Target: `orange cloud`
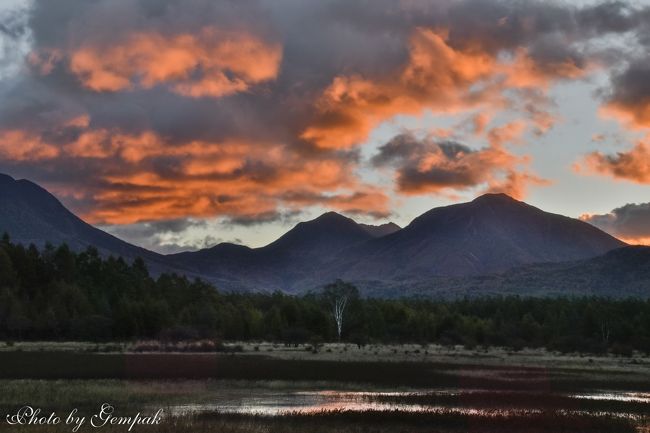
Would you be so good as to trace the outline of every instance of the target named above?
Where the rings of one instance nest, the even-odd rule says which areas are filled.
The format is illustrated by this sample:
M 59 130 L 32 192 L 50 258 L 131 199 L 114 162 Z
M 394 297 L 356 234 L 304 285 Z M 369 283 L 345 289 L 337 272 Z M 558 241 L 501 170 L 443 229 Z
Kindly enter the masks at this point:
M 382 215 L 388 214 L 388 199 L 382 192 L 373 190 L 366 192 L 367 187 L 357 184 L 348 171 L 331 162 L 311 162 L 301 166 L 286 164 L 273 176 L 258 180 L 251 176 L 237 176 L 232 172 L 224 176 L 196 176 L 189 173 L 180 173 L 178 178 L 162 176 L 152 172 L 144 172 L 129 176 L 117 175 L 104 178 L 106 185 L 94 197 L 98 205 L 85 216 L 91 221 L 99 223 L 124 224 L 146 221 L 180 218 L 189 216 L 198 217 L 227 216 L 248 217 L 275 212 L 281 206 L 298 209 L 315 204 L 322 204 L 342 211 Z
M 409 195 L 418 195 L 431 193 L 440 194 L 447 194 L 456 190 L 467 190 L 475 188 L 483 188 L 492 192 L 505 192 L 518 198 L 523 198 L 529 185 L 544 185 L 549 182 L 530 173 L 523 167 L 529 162 L 527 157 L 519 157 L 509 152 L 497 142 L 481 149 L 472 149 L 465 145 L 456 142 L 432 140 L 430 136 L 420 139 L 409 133 L 394 137 L 379 149 L 379 153 L 373 157 L 372 162 L 377 167 L 391 167 L 395 169 L 396 183 L 400 192 Z
M 597 174 L 607 175 L 617 179 L 626 180 L 641 184 L 650 184 L 650 145 L 640 140 L 630 151 L 624 152 L 619 152 L 614 155 L 607 155 L 600 152 L 594 152 L 587 155 L 581 163 L 574 165 L 574 170 L 579 173 L 583 172 Z
M 504 179 L 490 180 L 486 192 L 497 193 L 505 193 L 519 200 L 522 200 L 526 197 L 529 186 L 533 185 L 538 186 L 549 186 L 552 182 L 547 179 L 542 178 L 530 173 L 511 170 L 507 174 Z
M 508 108 L 509 102 L 502 92 L 515 88 L 521 89 L 546 90 L 555 80 L 583 78 L 591 70 L 591 66 L 579 66 L 569 59 L 542 66 L 535 62 L 524 49 L 517 50 L 515 55 L 509 59 L 476 47 L 457 49 L 449 45 L 445 31 L 426 28 L 416 28 L 410 39 L 408 62 L 396 73 L 373 79 L 357 75 L 337 76 L 316 103 L 318 114 L 302 133 L 301 138 L 323 149 L 348 149 L 364 142 L 372 130 L 380 123 L 398 114 L 416 115 L 427 109 L 437 112 L 448 113 L 471 109 L 481 105 L 491 111 Z M 553 125 L 554 119 L 551 115 L 538 109 L 530 108 L 529 113 L 539 133 L 543 133 Z M 492 114 L 491 112 L 476 118 L 476 130 L 481 132 Z
M 220 30 L 212 27 L 206 27 L 194 34 L 166 35 L 158 33 L 136 33 L 128 35 L 121 41 L 106 47 L 86 44 L 69 53 L 69 67 L 85 87 L 98 92 L 114 92 L 139 87 L 147 89 L 160 84 L 169 85 L 173 92 L 190 97 L 219 97 L 247 90 L 252 86 L 276 78 L 279 70 L 283 50 L 279 44 L 268 42 L 247 33 Z M 38 54 L 32 54 L 32 62 L 39 65 L 44 74 L 52 70 L 40 62 Z M 51 63 L 51 57 L 44 57 Z
M 487 126 L 491 119 L 490 114 L 486 113 L 478 113 L 472 117 L 473 133 L 478 136 L 482 135 L 485 131 Z
M 642 129 L 650 127 L 650 101 L 646 98 L 640 96 L 638 100 L 628 100 L 622 101 L 613 100 L 602 106 L 599 111 L 600 115 L 605 118 L 612 118 L 616 119 L 628 127 L 634 129 Z
M 542 64 L 534 61 L 529 55 L 526 49 L 520 48 L 515 52 L 514 59 L 505 66 L 505 71 L 507 76 L 506 85 L 514 87 L 547 88 L 556 80 L 576 80 L 584 77 L 594 69 L 597 65 L 591 63 L 584 65 L 577 64 L 575 60 L 569 58 L 551 62 L 547 61 Z
M 319 115 L 300 137 L 324 149 L 346 149 L 362 143 L 377 124 L 397 114 L 418 114 L 424 107 L 448 112 L 472 105 L 479 97 L 469 92 L 469 88 L 474 84 L 489 77 L 495 69 L 496 59 L 482 52 L 463 53 L 448 46 L 441 33 L 430 29 L 419 28 L 414 32 L 410 42 L 409 60 L 406 66 L 395 76 L 376 81 L 356 75 L 336 77 L 317 102 Z
M 494 147 L 499 147 L 511 143 L 520 143 L 522 137 L 528 125 L 523 121 L 516 121 L 510 122 L 498 127 L 491 128 L 487 133 L 488 142 Z
M 59 149 L 54 145 L 45 142 L 39 136 L 25 132 L 21 130 L 0 130 L 0 155 L 3 159 L 15 161 L 27 161 L 36 160 L 36 161 L 55 158 L 60 154 Z
M 356 165 L 353 159 L 331 155 L 319 155 L 313 158 L 293 151 L 282 143 L 246 141 L 242 140 L 170 142 L 152 131 L 135 134 L 90 127 L 89 119 L 82 116 L 62 123 L 62 128 L 43 135 L 18 131 L 0 131 L 0 154 L 9 161 L 38 160 L 56 165 L 60 159 L 75 158 L 77 166 L 97 167 L 93 180 L 82 186 L 54 185 L 54 190 L 79 202 L 92 203 L 81 214 L 92 223 L 121 224 L 191 217 L 211 217 L 218 216 L 246 218 L 275 213 L 280 209 L 295 209 L 318 204 L 345 212 L 384 215 L 389 213 L 388 198 L 382 191 L 361 183 L 354 173 Z M 44 136 L 58 136 L 61 143 L 49 143 Z

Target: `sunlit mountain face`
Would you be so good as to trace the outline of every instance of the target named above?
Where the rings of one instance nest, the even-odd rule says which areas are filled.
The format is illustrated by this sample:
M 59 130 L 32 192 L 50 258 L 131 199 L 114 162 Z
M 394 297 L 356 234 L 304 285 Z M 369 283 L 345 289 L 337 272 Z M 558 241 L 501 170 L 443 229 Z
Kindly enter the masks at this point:
M 647 243 L 650 238 L 650 86 L 649 76 L 650 7 L 641 2 L 453 1 L 316 1 L 110 0 L 20 1 L 4 0 L 0 5 L 0 172 L 42 184 L 85 220 L 137 245 L 163 253 L 199 249 L 227 241 L 257 247 L 270 243 L 297 223 L 332 210 L 366 224 L 378 225 L 393 222 L 402 227 L 430 208 L 468 201 L 486 192 L 502 192 L 548 211 L 582 219 L 630 243 Z

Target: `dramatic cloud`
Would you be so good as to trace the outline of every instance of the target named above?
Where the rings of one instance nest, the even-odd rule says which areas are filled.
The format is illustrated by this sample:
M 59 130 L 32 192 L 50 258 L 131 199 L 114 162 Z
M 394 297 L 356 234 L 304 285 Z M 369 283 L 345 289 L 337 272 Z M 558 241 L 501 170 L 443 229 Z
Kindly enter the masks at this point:
M 642 184 L 650 184 L 650 145 L 646 142 L 640 141 L 630 150 L 626 152 L 619 152 L 613 155 L 604 154 L 600 152 L 594 152 L 586 156 L 583 161 L 575 166 L 576 172 L 582 172 L 600 174 L 610 176 L 617 179 L 626 180 Z
M 607 102 L 603 109 L 603 114 L 613 116 L 620 119 L 626 123 L 638 128 L 646 128 L 650 127 L 650 83 L 647 78 L 650 73 L 650 62 L 646 57 L 642 60 L 634 61 L 624 70 L 612 78 L 612 85 L 606 96 Z
M 587 71 L 587 64 L 576 64 L 572 58 L 554 59 L 544 65 L 540 65 L 532 58 L 527 50 L 521 49 L 512 52 L 510 56 L 481 50 L 474 46 L 468 49 L 457 49 L 450 45 L 449 30 L 439 31 L 423 28 L 416 28 L 409 40 L 409 57 L 407 63 L 400 69 L 377 80 L 368 79 L 359 75 L 337 76 L 316 103 L 319 115 L 300 137 L 322 148 L 347 148 L 363 143 L 372 129 L 382 122 L 398 114 L 418 114 L 424 109 L 444 113 L 466 110 L 482 105 L 493 109 L 504 108 L 514 104 L 502 93 L 507 89 L 535 89 L 548 86 L 553 80 L 581 78 Z M 518 96 L 540 95 L 528 92 Z
M 232 1 L 194 0 L 34 0 L 28 7 L 0 14 L 0 170 L 45 184 L 91 222 L 106 224 L 147 224 L 157 221 L 221 218 L 234 223 L 274 222 L 280 216 L 313 206 L 378 217 L 391 213 L 391 199 L 402 194 L 450 194 L 471 190 L 503 190 L 522 198 L 527 186 L 544 182 L 528 170 L 529 159 L 509 146 L 525 147 L 527 138 L 545 135 L 559 120 L 550 92 L 556 84 L 590 79 L 596 72 L 610 77 L 609 86 L 600 92 L 605 113 L 615 113 L 638 126 L 646 123 L 645 59 L 650 9 L 615 1 L 580 7 L 558 2 L 500 0 L 324 1 L 272 0 Z M 467 122 L 462 128 L 439 128 L 436 138 L 418 139 L 405 133 L 384 145 L 369 167 L 395 169 L 395 191 L 386 192 L 371 181 L 364 146 L 378 127 L 401 117 L 424 114 L 456 115 Z M 598 153 L 588 157 L 595 172 L 623 177 L 642 179 L 641 146 L 631 161 Z M 469 147 L 459 142 L 482 142 L 482 147 Z
M 613 210 L 609 214 L 593 215 L 582 215 L 581 219 L 592 224 L 629 243 L 634 244 L 645 244 L 650 245 L 650 203 L 644 203 L 642 204 L 629 204 Z
M 278 44 L 266 42 L 249 34 L 223 31 L 209 26 L 191 34 L 164 35 L 156 33 L 134 33 L 124 37 L 122 41 L 113 41 L 105 46 L 83 45 L 66 54 L 55 49 L 41 53 L 35 52 L 30 56 L 30 63 L 38 68 L 42 74 L 49 74 L 57 61 L 67 61 L 69 70 L 79 79 L 83 86 L 98 92 L 128 90 L 137 86 L 147 89 L 163 83 L 171 85 L 171 90 L 182 95 L 192 97 L 218 97 L 247 90 L 253 85 L 276 78 L 281 58 L 281 48 Z
M 377 167 L 393 166 L 396 171 L 396 182 L 400 191 L 406 194 L 418 194 L 469 189 L 479 187 L 491 192 L 505 192 L 515 197 L 523 197 L 528 184 L 544 184 L 543 180 L 525 171 L 519 171 L 518 166 L 526 163 L 526 158 L 520 158 L 508 152 L 496 141 L 489 147 L 476 150 L 460 143 L 449 141 L 435 141 L 430 138 L 419 139 L 409 132 L 394 137 L 380 148 L 378 154 L 373 157 L 372 162 Z

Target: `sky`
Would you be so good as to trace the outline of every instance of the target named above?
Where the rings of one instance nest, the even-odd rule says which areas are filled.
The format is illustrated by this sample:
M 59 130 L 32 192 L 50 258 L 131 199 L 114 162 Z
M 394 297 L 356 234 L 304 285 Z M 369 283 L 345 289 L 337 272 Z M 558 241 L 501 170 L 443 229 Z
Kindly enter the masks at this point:
M 402 226 L 430 208 L 467 201 L 487 192 L 503 192 L 545 210 L 585 220 L 630 243 L 650 243 L 650 2 L 633 1 L 361 0 L 56 0 L 0 0 L 0 172 L 39 183 L 85 220 L 137 245 L 165 253 L 208 247 L 224 241 L 257 247 L 271 242 L 297 223 L 333 209 L 363 223 L 380 224 L 391 220 Z

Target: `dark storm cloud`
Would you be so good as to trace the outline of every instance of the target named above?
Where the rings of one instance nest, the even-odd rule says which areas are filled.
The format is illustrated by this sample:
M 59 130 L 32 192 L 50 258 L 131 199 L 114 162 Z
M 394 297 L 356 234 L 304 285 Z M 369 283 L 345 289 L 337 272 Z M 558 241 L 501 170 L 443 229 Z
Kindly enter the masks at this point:
M 630 243 L 639 242 L 644 239 L 650 239 L 650 203 L 642 203 L 640 204 L 627 204 L 619 208 L 613 210 L 607 214 L 584 215 L 580 218 L 614 235 L 622 238 Z
M 611 79 L 611 87 L 601 90 L 601 95 L 606 101 L 606 109 L 612 114 L 638 127 L 650 127 L 650 121 L 650 84 L 648 77 L 650 70 L 650 58 L 646 56 L 642 58 L 634 59 L 618 72 L 613 75 Z
M 454 1 L 332 0 L 309 2 L 298 0 L 35 0 L 27 15 L 0 16 L 0 34 L 13 38 L 31 37 L 30 54 L 17 63 L 22 72 L 0 82 L 0 169 L 45 183 L 94 222 L 115 223 L 223 216 L 235 221 L 274 220 L 285 207 L 319 205 L 382 216 L 389 212 L 386 195 L 357 177 L 361 145 L 374 127 L 398 114 L 416 114 L 426 109 L 459 110 L 481 103 L 499 105 L 510 80 L 520 84 L 508 96 L 511 109 L 520 107 L 543 134 L 553 123 L 548 102 L 538 95 L 546 84 L 559 80 L 582 79 L 592 63 L 621 61 L 608 45 L 591 43 L 597 38 L 624 33 L 643 43 L 647 35 L 648 11 L 619 1 L 579 7 L 560 2 L 481 0 Z M 453 142 L 427 142 L 403 135 L 386 144 L 372 163 L 397 168 L 398 191 L 409 193 L 499 184 L 501 177 L 521 181 L 517 158 L 497 146 L 475 149 Z M 639 78 L 645 70 L 633 64 L 614 78 L 608 100 L 628 110 L 648 93 Z M 515 73 L 499 66 L 503 58 L 516 59 L 525 52 Z
M 169 34 L 190 33 L 205 26 L 252 29 L 264 38 L 282 43 L 284 51 L 280 74 L 269 90 L 260 94 L 237 94 L 222 100 L 187 100 L 158 87 L 141 92 L 108 95 L 96 94 L 78 86 L 78 82 L 62 64 L 50 74 L 44 76 L 32 72 L 28 79 L 43 83 L 51 92 L 45 92 L 37 88 L 30 92 L 31 81 L 18 92 L 39 113 L 39 107 L 62 103 L 67 112 L 82 108 L 90 113 L 94 126 L 111 125 L 130 130 L 153 129 L 182 139 L 196 135 L 218 139 L 228 135 L 256 135 L 274 125 L 271 131 L 286 139 L 292 139 L 308 120 L 313 99 L 336 75 L 349 72 L 372 76 L 393 69 L 407 59 L 407 42 L 414 27 L 419 26 L 449 28 L 449 45 L 456 47 L 475 45 L 492 52 L 524 45 L 531 45 L 531 55 L 543 67 L 570 59 L 580 64 L 585 60 L 567 41 L 600 32 L 620 32 L 632 29 L 638 20 L 630 7 L 620 3 L 609 3 L 577 10 L 566 5 L 543 2 L 519 2 L 478 0 L 458 2 L 397 2 L 384 0 L 367 2 L 330 1 L 311 3 L 292 1 L 213 1 L 137 0 L 98 1 L 62 0 L 57 2 L 36 0 L 30 16 L 30 26 L 36 50 L 47 48 L 67 50 L 86 44 L 109 44 L 132 32 L 154 31 Z M 14 122 L 18 115 L 0 117 Z M 28 116 L 30 107 L 23 107 L 22 116 Z
M 379 153 L 372 158 L 371 162 L 377 167 L 392 165 L 397 168 L 397 175 L 398 187 L 405 192 L 431 188 L 436 189 L 451 187 L 471 187 L 476 186 L 486 180 L 486 170 L 490 171 L 490 167 L 479 165 L 479 161 L 472 158 L 481 153 L 481 150 L 474 150 L 463 144 L 451 141 L 434 142 L 428 139 L 419 139 L 412 134 L 406 133 L 394 137 L 379 149 Z
M 609 1 L 586 7 L 578 11 L 576 15 L 577 22 L 580 27 L 587 29 L 595 35 L 602 35 L 605 33 L 622 33 L 632 30 L 643 22 L 643 13 L 639 13 L 637 9 L 627 2 L 623 1 Z
M 524 161 L 505 150 L 498 142 L 494 142 L 487 148 L 473 149 L 466 145 L 454 141 L 442 140 L 437 141 L 430 137 L 420 138 L 411 133 L 404 133 L 394 137 L 379 148 L 379 152 L 370 160 L 375 167 L 393 167 L 396 172 L 396 184 L 400 191 L 406 194 L 418 194 L 424 192 L 438 192 L 448 190 L 461 190 L 479 187 L 492 192 L 504 192 L 519 198 L 523 195 L 527 184 L 540 184 L 545 182 L 520 167 Z

